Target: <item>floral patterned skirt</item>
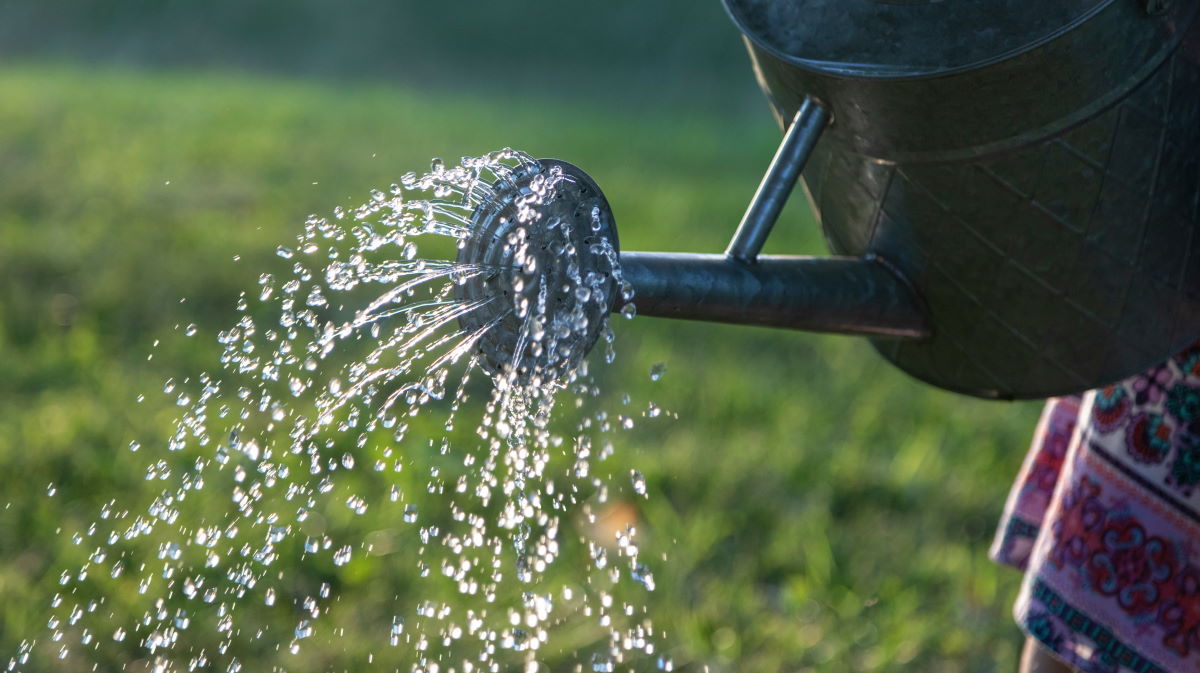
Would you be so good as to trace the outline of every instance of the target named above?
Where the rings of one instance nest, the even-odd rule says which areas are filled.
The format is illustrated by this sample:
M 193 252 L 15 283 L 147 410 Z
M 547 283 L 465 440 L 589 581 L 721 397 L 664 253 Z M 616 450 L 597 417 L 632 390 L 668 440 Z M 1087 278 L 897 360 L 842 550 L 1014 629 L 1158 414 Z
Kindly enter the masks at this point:
M 1078 396 L 1051 399 L 1046 405 L 1031 448 L 1012 491 L 991 552 L 994 559 L 1027 573 L 1013 613 L 1022 628 L 1069 664 L 1087 673 L 1197 673 L 1200 669 L 1200 341 L 1167 362 L 1139 376 Z

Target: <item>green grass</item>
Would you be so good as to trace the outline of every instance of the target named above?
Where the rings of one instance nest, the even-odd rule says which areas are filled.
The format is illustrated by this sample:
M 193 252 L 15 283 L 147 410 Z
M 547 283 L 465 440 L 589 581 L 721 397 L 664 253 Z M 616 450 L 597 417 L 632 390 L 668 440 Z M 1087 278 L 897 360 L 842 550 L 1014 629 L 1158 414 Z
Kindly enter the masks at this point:
M 147 503 L 156 492 L 143 469 L 161 450 L 175 410 L 157 391 L 165 378 L 214 368 L 218 349 L 211 337 L 232 322 L 234 300 L 263 270 L 278 266 L 273 247 L 293 238 L 306 214 L 355 203 L 436 155 L 450 158 L 507 145 L 576 162 L 596 178 L 613 204 L 624 249 L 720 251 L 778 138 L 765 109 L 757 124 L 702 112 L 625 115 L 620 109 L 416 92 L 358 85 L 341 87 L 203 73 L 146 74 L 30 66 L 0 70 L 0 665 L 24 638 L 43 638 L 48 597 L 58 591 L 58 574 L 91 551 L 70 541 L 109 499 Z M 618 476 L 637 468 L 648 477 L 649 499 L 613 494 L 632 503 L 641 522 L 643 557 L 655 561 L 658 589 L 645 600 L 679 671 L 1014 671 L 1019 636 L 1007 615 L 1019 578 L 985 559 L 991 532 L 1037 416 L 1037 404 L 986 403 L 931 389 L 887 366 L 863 340 L 641 318 L 618 325 L 618 359 L 604 379 L 610 393 L 655 400 L 680 418 L 641 423 L 600 467 Z M 412 566 L 402 551 L 299 577 L 296 582 L 335 581 L 342 597 L 327 623 L 347 629 L 339 647 L 300 658 L 250 648 L 239 654 L 249 671 L 368 670 L 363 657 L 390 622 L 394 597 L 414 595 Z M 773 252 L 821 253 L 820 235 L 799 198 L 769 245 Z M 129 583 L 111 582 L 106 609 L 130 619 L 141 616 Z M 391 535 L 396 514 L 381 505 L 354 525 Z M 38 670 L 92 670 L 80 658 L 40 661 Z M 197 509 L 222 509 L 226 499 L 209 490 Z M 646 373 L 655 362 L 667 362 L 669 374 L 652 383 Z M 197 323 L 201 338 L 183 339 L 178 326 Z M 365 481 L 359 486 L 382 500 L 385 484 Z M 550 653 L 553 670 L 562 670 L 571 653 Z M 125 449 L 135 437 L 147 447 L 135 454 Z M 577 521 L 562 535 L 578 538 Z

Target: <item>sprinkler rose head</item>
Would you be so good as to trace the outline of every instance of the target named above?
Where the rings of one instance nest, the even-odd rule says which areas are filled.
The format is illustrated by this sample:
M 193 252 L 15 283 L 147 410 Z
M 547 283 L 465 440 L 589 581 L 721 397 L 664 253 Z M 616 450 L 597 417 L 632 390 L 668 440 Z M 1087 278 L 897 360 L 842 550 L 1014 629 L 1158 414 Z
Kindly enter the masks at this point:
M 473 214 L 471 232 L 458 253 L 457 262 L 475 271 L 456 287 L 457 299 L 473 302 L 483 300 L 488 303 L 460 318 L 460 325 L 469 335 L 476 336 L 475 349 L 481 366 L 494 376 L 500 375 L 522 385 L 539 385 L 564 377 L 576 368 L 598 340 L 619 289 L 618 239 L 610 207 L 599 187 L 585 172 L 568 163 L 548 158 L 522 165 L 493 185 L 495 196 L 478 206 Z

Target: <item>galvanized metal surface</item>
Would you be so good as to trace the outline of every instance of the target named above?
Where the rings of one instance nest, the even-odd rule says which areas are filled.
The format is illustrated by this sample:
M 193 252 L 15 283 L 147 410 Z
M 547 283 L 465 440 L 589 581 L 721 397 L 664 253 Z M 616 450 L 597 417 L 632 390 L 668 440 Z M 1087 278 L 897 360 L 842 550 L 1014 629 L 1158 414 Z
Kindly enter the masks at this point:
M 820 68 L 740 20 L 754 7 L 779 4 L 794 7 L 793 15 L 812 32 L 841 32 L 844 39 L 875 45 L 888 44 L 887 32 L 868 21 L 860 26 L 847 19 L 822 26 L 801 11 L 811 0 L 723 0 L 744 34 L 758 78 L 782 124 L 790 120 L 806 96 L 814 96 L 829 106 L 835 121 L 823 138 L 844 150 L 891 162 L 949 161 L 1013 150 L 1067 130 L 1119 102 L 1146 79 L 1176 48 L 1195 15 L 1197 0 L 1177 0 L 1161 15 L 1149 16 L 1137 0 L 1109 0 L 1088 3 L 1080 21 L 1062 23 L 1047 41 L 1044 27 L 1019 39 L 1011 38 L 1014 46 L 1000 58 L 967 67 L 949 66 L 936 72 L 880 73 L 864 62 L 827 59 Z M 986 36 L 995 24 L 989 14 L 993 5 L 1012 5 L 1014 0 L 995 3 L 946 2 L 924 5 L 896 5 L 868 0 L 851 0 L 845 6 L 873 5 L 886 13 L 899 32 L 922 31 L 922 24 L 941 15 L 964 13 L 975 21 L 930 37 L 929 43 L 969 46 Z M 1041 14 L 1062 3 L 1020 2 L 1029 16 Z M 828 15 L 840 4 L 822 3 Z M 913 59 L 925 58 L 919 50 L 910 54 Z
M 869 21 L 859 29 L 847 22 L 872 5 L 904 30 L 922 31 L 921 21 L 962 11 L 969 20 L 942 40 L 965 45 L 992 29 L 987 10 L 952 2 L 884 7 L 868 0 L 847 0 L 841 15 L 832 4 L 815 0 L 724 0 L 744 31 L 758 77 L 780 119 L 791 119 L 807 96 L 815 95 L 832 111 L 834 122 L 818 142 L 802 177 L 833 254 L 882 257 L 913 283 L 927 305 L 934 335 L 922 341 L 875 340 L 880 353 L 906 371 L 940 387 L 986 397 L 1040 397 L 1082 390 L 1140 372 L 1200 336 L 1200 29 L 1195 21 L 1199 0 L 1178 0 L 1152 14 L 1136 0 L 1065 4 L 1081 11 L 1055 28 L 1042 25 L 1023 37 L 1013 33 L 997 58 L 970 65 L 977 54 L 939 61 L 945 70 L 936 78 L 876 69 L 835 51 L 819 65 L 805 46 L 780 40 L 778 27 L 747 21 L 750 11 L 779 11 L 821 6 L 826 25 L 807 17 L 801 31 L 852 31 L 837 39 L 880 42 Z M 930 50 L 913 52 L 911 61 L 928 70 Z M 1032 15 L 1048 11 L 1045 3 L 1022 3 Z
M 621 254 L 622 275 L 636 289 L 634 300 L 639 315 L 779 327 L 833 333 L 919 338 L 929 335 L 929 328 L 917 295 L 881 260 L 854 258 L 822 258 L 787 256 L 761 256 L 753 263 L 740 262 L 723 255 L 627 252 Z
M 1032 44 L 1049 40 L 1105 4 L 1105 0 L 1055 0 L 1051 2 L 1031 2 L 1027 0 L 989 0 L 985 2 L 935 0 L 728 0 L 727 7 L 744 32 L 762 46 L 810 70 L 864 77 L 909 77 L 939 74 L 983 65 L 1024 50 Z
M 460 325 L 468 335 L 487 327 L 475 347 L 484 369 L 494 374 L 515 370 L 517 380 L 527 384 L 535 374 L 543 380 L 555 380 L 572 369 L 595 344 L 611 301 L 580 301 L 574 292 L 591 272 L 604 279 L 603 293 L 609 298 L 617 296 L 612 256 L 592 252 L 594 244 L 607 240 L 615 256 L 619 243 L 610 208 L 600 188 L 583 171 L 566 162 L 544 158 L 535 166 L 525 166 L 507 181 L 496 185 L 497 198 L 479 207 L 473 215 L 472 232 L 457 256 L 458 263 L 488 269 L 456 287 L 456 298 L 466 301 L 491 300 L 484 307 L 462 315 Z M 543 185 L 552 184 L 538 210 L 540 217 L 536 222 L 522 222 L 517 210 L 520 201 L 534 196 L 531 184 L 540 177 Z M 547 333 L 567 323 L 572 338 L 548 338 L 533 344 L 527 319 L 542 318 Z M 574 311 L 585 310 L 587 330 L 581 334 L 574 330 Z M 544 292 L 545 312 L 536 310 Z M 562 179 L 555 181 L 551 176 L 560 170 Z

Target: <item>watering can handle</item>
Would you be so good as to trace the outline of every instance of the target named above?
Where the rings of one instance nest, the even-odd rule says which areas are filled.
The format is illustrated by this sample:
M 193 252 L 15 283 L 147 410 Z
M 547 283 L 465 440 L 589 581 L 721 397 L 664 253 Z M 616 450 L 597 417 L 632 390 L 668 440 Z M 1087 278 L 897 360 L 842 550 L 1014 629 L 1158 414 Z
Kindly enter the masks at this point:
M 829 110 L 815 98 L 807 96 L 801 104 L 737 229 L 725 253 L 730 258 L 748 264 L 754 263 L 789 196 L 811 152 L 830 119 Z
M 872 253 L 859 257 L 758 256 L 818 139 L 830 120 L 830 110 L 810 96 L 800 106 L 724 255 L 621 251 L 620 264 L 625 279 L 634 289 L 637 314 L 664 317 L 768 326 L 836 333 L 919 339 L 932 335 L 924 302 L 898 269 Z M 626 312 L 627 299 L 614 302 L 613 311 Z

